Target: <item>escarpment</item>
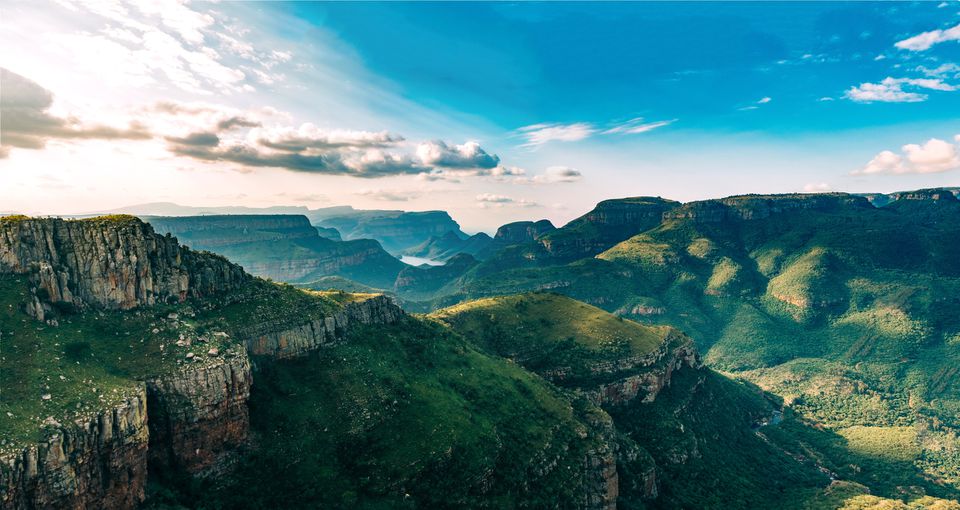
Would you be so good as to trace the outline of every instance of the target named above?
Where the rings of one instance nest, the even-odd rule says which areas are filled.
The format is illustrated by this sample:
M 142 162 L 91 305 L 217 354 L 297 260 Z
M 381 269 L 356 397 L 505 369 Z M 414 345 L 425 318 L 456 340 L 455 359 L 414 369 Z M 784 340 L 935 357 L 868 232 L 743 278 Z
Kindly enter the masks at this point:
M 378 295 L 368 299 L 348 303 L 341 309 L 325 317 L 292 324 L 284 322 L 266 322 L 240 332 L 239 338 L 246 346 L 251 355 L 275 358 L 288 358 L 298 356 L 321 347 L 332 345 L 344 340 L 349 329 L 357 325 L 378 324 L 394 324 L 406 314 L 386 296 Z
M 179 245 L 176 239 L 155 234 L 152 227 L 132 217 L 105 217 L 83 220 L 13 218 L 0 220 L 0 272 L 29 274 L 36 288 L 37 299 L 28 308 L 41 319 L 51 303 L 63 303 L 79 307 L 92 306 L 110 309 L 127 309 L 164 302 L 181 302 L 190 297 L 200 298 L 237 288 L 250 279 L 241 268 L 220 257 L 191 251 Z
M 148 435 L 146 395 L 142 385 L 140 391 L 117 404 L 103 409 L 86 418 L 63 424 L 49 418 L 45 423 L 42 438 L 37 444 L 20 449 L 5 450 L 0 457 L 0 505 L 5 510 L 37 508 L 41 509 L 134 508 L 143 501 L 147 475 Z
M 250 335 L 233 338 L 209 325 L 222 323 L 223 307 L 263 298 L 257 289 L 273 285 L 254 279 L 224 258 L 179 246 L 176 238 L 155 234 L 150 226 L 132 217 L 80 220 L 0 218 L 0 270 L 3 298 L 11 300 L 0 322 L 0 339 L 4 347 L 0 372 L 12 371 L 19 348 L 26 348 L 25 359 L 32 363 L 30 342 L 48 342 L 58 355 L 38 360 L 40 394 L 29 382 L 0 377 L 0 405 L 19 404 L 2 398 L 25 391 L 40 417 L 5 412 L 0 418 L 3 431 L 17 426 L 35 430 L 38 436 L 5 437 L 0 447 L 0 508 L 14 510 L 38 508 L 136 508 L 144 499 L 147 477 L 180 473 L 204 477 L 225 474 L 250 437 L 249 397 L 254 374 L 246 346 L 261 359 L 296 356 L 343 339 L 356 324 L 395 323 L 404 313 L 384 296 L 363 297 L 338 305 L 326 304 L 328 315 L 301 323 L 296 320 L 258 322 L 246 316 L 241 330 Z M 124 346 L 109 359 L 137 358 L 131 364 L 106 366 L 93 343 Z M 59 391 L 50 389 L 52 379 L 73 385 Z

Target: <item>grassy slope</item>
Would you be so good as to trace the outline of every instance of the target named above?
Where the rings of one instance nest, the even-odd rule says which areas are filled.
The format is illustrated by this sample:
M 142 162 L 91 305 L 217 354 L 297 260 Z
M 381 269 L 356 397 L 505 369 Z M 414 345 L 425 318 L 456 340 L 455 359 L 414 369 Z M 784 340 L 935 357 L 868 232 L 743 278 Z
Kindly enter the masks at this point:
M 527 368 L 542 374 L 564 374 L 557 377 L 551 377 L 557 384 L 574 387 L 624 377 L 622 373 L 598 375 L 595 369 L 596 365 L 631 357 L 643 356 L 659 348 L 668 339 L 679 336 L 671 328 L 645 326 L 612 315 L 600 309 L 560 295 L 544 293 L 527 294 L 480 299 L 437 311 L 430 316 L 447 324 L 490 352 L 516 360 Z
M 913 203 L 896 204 L 881 210 L 862 208 L 812 213 L 796 212 L 761 220 L 701 224 L 684 219 L 666 221 L 658 227 L 618 245 L 594 259 L 539 270 L 513 269 L 463 282 L 463 296 L 479 296 L 547 287 L 648 324 L 670 324 L 691 335 L 706 353 L 708 363 L 789 398 L 802 416 L 843 433 L 852 426 L 921 427 L 931 433 L 916 435 L 913 461 L 903 465 L 913 471 L 905 478 L 926 477 L 923 490 L 956 496 L 960 478 L 958 431 L 960 411 L 960 383 L 956 382 L 960 333 L 960 206 L 949 204 Z M 900 497 L 900 489 L 891 486 L 870 488 L 883 496 Z
M 401 324 L 388 327 L 366 327 L 352 332 L 347 342 L 307 358 L 264 365 L 257 378 L 251 403 L 253 426 L 261 447 L 241 465 L 238 475 L 219 490 L 200 487 L 179 496 L 202 508 L 351 507 L 360 508 L 409 507 L 438 508 L 572 505 L 582 494 L 580 475 L 585 451 L 597 441 L 592 423 L 610 419 L 604 413 L 569 398 L 539 378 L 513 364 L 486 355 L 440 325 L 411 318 Z M 158 504 L 171 494 L 153 496 Z M 557 466 L 543 472 L 556 459 Z

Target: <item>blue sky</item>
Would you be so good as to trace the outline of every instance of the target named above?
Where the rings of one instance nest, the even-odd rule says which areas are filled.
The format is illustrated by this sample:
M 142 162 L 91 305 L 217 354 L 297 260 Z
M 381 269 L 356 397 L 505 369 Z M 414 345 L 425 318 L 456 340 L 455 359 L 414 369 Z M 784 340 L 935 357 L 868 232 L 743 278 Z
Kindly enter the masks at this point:
M 490 230 L 509 220 L 546 217 L 560 224 L 584 212 L 600 199 L 653 194 L 687 201 L 734 194 L 818 191 L 889 191 L 960 183 L 960 2 L 518 3 L 232 3 L 57 0 L 53 2 L 14 2 L 6 10 L 0 45 L 15 49 L 1 56 L 6 94 L 0 147 L 0 210 L 63 214 L 160 200 L 193 205 L 352 205 L 366 208 L 447 209 L 469 230 Z M 41 117 L 43 124 L 16 122 Z

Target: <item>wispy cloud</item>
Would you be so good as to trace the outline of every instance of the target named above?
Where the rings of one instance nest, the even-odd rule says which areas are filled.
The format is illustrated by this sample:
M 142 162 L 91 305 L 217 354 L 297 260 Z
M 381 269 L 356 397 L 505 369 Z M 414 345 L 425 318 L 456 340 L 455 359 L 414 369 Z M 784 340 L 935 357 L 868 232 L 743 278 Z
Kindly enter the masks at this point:
M 960 41 L 960 24 L 953 27 L 945 29 L 938 29 L 921 33 L 906 39 L 897 42 L 895 45 L 898 49 L 913 51 L 925 51 L 938 44 L 950 41 Z
M 949 84 L 938 78 L 921 78 L 917 79 L 888 77 L 878 83 L 862 83 L 858 86 L 852 87 L 844 94 L 846 98 L 856 102 L 921 102 L 927 99 L 928 95 L 918 90 L 954 91 L 958 89 L 954 86 Z
M 478 207 L 485 208 L 510 206 L 521 207 L 539 207 L 539 204 L 533 201 L 522 199 L 515 199 L 509 196 L 489 193 L 477 194 L 475 198 L 478 204 Z
M 381 201 L 398 202 L 403 202 L 418 198 L 423 194 L 418 191 L 406 190 L 372 189 L 366 189 L 353 194 L 361 196 Z
M 569 142 L 579 141 L 587 138 L 598 131 L 592 124 L 581 122 L 580 123 L 564 124 L 552 124 L 544 123 L 521 127 L 517 131 L 527 142 L 522 146 L 531 147 L 535 147 L 552 141 Z
M 576 182 L 582 179 L 582 175 L 580 171 L 569 167 L 561 166 L 552 166 L 545 169 L 544 173 L 530 177 L 518 177 L 513 181 L 520 184 L 551 184 Z
M 887 150 L 880 152 L 862 168 L 851 172 L 854 175 L 903 174 L 920 174 L 937 173 L 960 170 L 960 153 L 956 144 L 940 139 L 933 138 L 922 144 L 908 144 L 903 146 L 900 154 Z M 960 144 L 960 135 L 956 135 L 953 140 Z
M 649 122 L 644 122 L 644 118 L 635 118 L 628 121 L 604 130 L 602 134 L 636 134 L 645 133 L 661 127 L 667 126 L 677 121 L 677 119 Z
M 574 142 L 583 140 L 596 135 L 625 135 L 646 133 L 671 124 L 677 121 L 676 119 L 647 122 L 641 116 L 622 122 L 615 122 L 602 125 L 586 122 L 580 122 L 567 124 L 547 123 L 536 124 L 519 128 L 516 133 L 527 141 L 521 146 L 526 147 L 537 147 L 550 142 Z

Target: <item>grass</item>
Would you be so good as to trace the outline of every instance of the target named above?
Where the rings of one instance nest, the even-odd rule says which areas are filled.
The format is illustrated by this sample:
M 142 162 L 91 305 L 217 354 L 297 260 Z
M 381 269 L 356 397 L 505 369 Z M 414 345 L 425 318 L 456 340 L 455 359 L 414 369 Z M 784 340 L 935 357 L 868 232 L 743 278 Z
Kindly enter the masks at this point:
M 252 424 L 261 447 L 240 466 L 239 472 L 220 489 L 210 488 L 178 495 L 196 508 L 348 507 L 371 508 L 535 507 L 573 504 L 581 496 L 583 460 L 586 450 L 596 446 L 604 414 L 567 396 L 517 365 L 486 355 L 440 325 L 411 318 L 395 326 L 364 327 L 351 332 L 349 341 L 310 357 L 265 365 L 258 374 L 251 402 Z
M 22 306 L 29 296 L 27 276 L 4 274 L 0 280 L 0 415 L 0 436 L 5 440 L 0 450 L 6 453 L 39 440 L 43 432 L 43 423 L 48 417 L 65 424 L 91 415 L 140 392 L 143 380 L 174 371 L 184 366 L 211 362 L 205 352 L 215 346 L 226 354 L 230 341 L 218 336 L 204 334 L 210 329 L 196 315 L 189 304 L 177 306 L 158 306 L 130 312 L 90 312 L 79 314 L 59 314 L 56 325 L 39 322 L 22 312 Z M 177 346 L 180 335 L 193 340 L 192 346 Z M 186 360 L 187 352 L 195 352 L 194 360 Z M 203 335 L 205 344 L 195 340 Z

